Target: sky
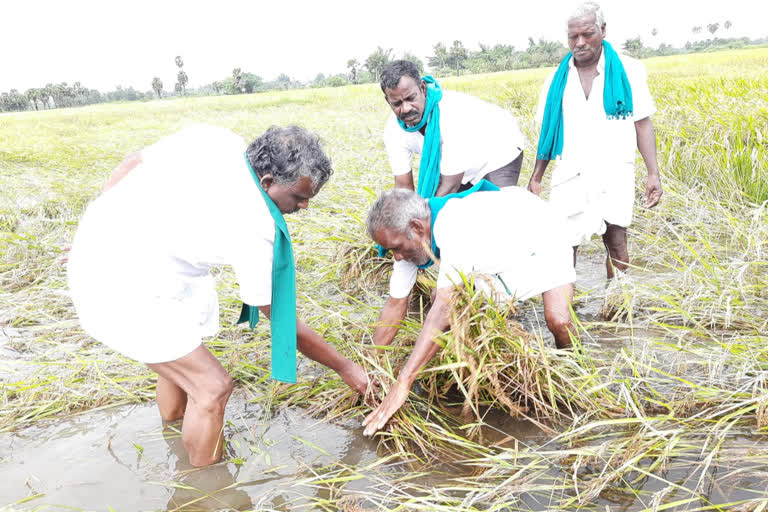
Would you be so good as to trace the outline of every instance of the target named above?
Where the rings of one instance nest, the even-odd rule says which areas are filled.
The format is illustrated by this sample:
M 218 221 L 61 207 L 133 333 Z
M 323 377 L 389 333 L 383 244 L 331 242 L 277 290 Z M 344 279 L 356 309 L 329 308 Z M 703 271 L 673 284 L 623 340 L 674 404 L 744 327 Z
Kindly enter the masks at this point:
M 297 80 L 310 81 L 320 72 L 329 75 L 346 71 L 346 62 L 353 57 L 361 62 L 379 46 L 392 50 L 395 58 L 407 51 L 425 60 L 435 43 L 442 42 L 448 46 L 458 38 L 469 50 L 477 50 L 480 44 L 511 44 L 521 51 L 528 46 L 528 37 L 565 41 L 566 19 L 578 2 L 571 0 L 498 1 L 482 0 L 444 0 L 367 2 L 363 0 L 253 0 L 249 1 L 217 0 L 207 2 L 140 0 L 125 2 L 85 0 L 39 0 L 35 2 L 4 2 L 0 41 L 0 91 L 21 90 L 53 83 L 80 81 L 83 86 L 106 92 L 119 85 L 149 91 L 153 77 L 160 77 L 166 90 L 172 90 L 176 75 L 175 55 L 182 55 L 191 88 L 229 77 L 235 66 L 271 81 L 283 72 Z M 627 38 L 640 36 L 646 45 L 657 46 L 661 41 L 681 47 L 687 40 L 707 38 L 706 24 L 718 22 L 721 26 L 717 36 L 767 37 L 768 28 L 758 11 L 759 0 L 645 0 L 638 2 L 603 0 L 608 40 L 620 47 Z M 692 35 L 692 26 L 702 25 L 703 33 Z M 721 27 L 727 19 L 734 24 L 728 32 Z M 658 29 L 658 37 L 651 37 L 652 28 Z

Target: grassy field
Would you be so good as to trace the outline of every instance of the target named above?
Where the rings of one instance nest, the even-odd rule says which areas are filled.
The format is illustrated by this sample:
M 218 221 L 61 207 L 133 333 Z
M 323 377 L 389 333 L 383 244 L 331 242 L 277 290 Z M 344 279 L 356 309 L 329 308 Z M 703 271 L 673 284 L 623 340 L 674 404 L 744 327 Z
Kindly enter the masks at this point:
M 328 490 L 312 506 L 326 510 L 404 509 L 411 510 L 625 509 L 762 510 L 768 507 L 768 132 L 768 48 L 648 59 L 649 82 L 658 110 L 655 116 L 664 195 L 659 206 L 649 212 L 638 206 L 629 238 L 633 269 L 609 286 L 580 286 L 577 312 L 600 308 L 603 316 L 580 314 L 583 352 L 559 353 L 539 333 L 525 334 L 501 306 L 487 305 L 469 291 L 458 298 L 453 330 L 445 336 L 446 350 L 421 379 L 420 390 L 380 437 L 381 465 L 366 468 L 330 463 L 304 482 Z M 420 329 L 418 305 L 387 357 L 373 357 L 366 348 L 386 287 L 386 265 L 372 257 L 362 224 L 372 197 L 392 183 L 380 135 L 388 109 L 376 84 L 340 88 L 118 104 L 0 116 L 0 321 L 6 341 L 0 352 L 0 435 L 99 408 L 154 399 L 154 377 L 147 369 L 104 348 L 80 331 L 67 295 L 65 269 L 59 258 L 73 236 L 80 215 L 122 157 L 193 121 L 222 125 L 250 140 L 271 125 L 300 124 L 321 135 L 336 172 L 307 211 L 288 220 L 296 250 L 300 310 L 303 317 L 339 349 L 388 379 Z M 368 408 L 356 402 L 340 381 L 315 365 L 302 361 L 298 385 L 273 384 L 267 378 L 269 352 L 263 324 L 254 335 L 232 325 L 238 314 L 237 288 L 231 271 L 218 272 L 223 330 L 208 344 L 247 394 L 269 411 L 297 405 L 328 421 L 362 420 Z M 548 69 L 444 79 L 442 86 L 475 94 L 515 112 L 528 141 L 521 185 L 530 177 L 536 134 L 533 117 L 539 89 Z M 484 437 L 486 413 L 498 409 L 538 424 L 549 440 L 533 447 L 508 438 L 491 441 Z M 365 490 L 347 490 L 348 483 L 364 477 L 378 482 Z M 461 471 L 435 479 L 445 461 L 452 461 Z M 600 258 L 598 244 L 591 244 L 584 257 Z M 643 184 L 643 172 L 638 172 L 638 195 Z

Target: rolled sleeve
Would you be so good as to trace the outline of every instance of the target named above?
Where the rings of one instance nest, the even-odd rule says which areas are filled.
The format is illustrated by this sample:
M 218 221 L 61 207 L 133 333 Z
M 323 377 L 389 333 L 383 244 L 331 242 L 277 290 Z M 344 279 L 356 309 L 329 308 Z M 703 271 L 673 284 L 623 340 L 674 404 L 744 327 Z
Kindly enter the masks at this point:
M 390 296 L 394 298 L 403 298 L 408 296 L 415 283 L 417 278 L 418 268 L 415 264 L 404 260 L 394 261 L 393 269 L 390 281 Z
M 412 153 L 403 140 L 398 131 L 401 130 L 394 120 L 390 118 L 385 126 L 384 135 L 384 142 L 393 176 L 403 175 L 412 171 L 411 163 L 412 159 Z

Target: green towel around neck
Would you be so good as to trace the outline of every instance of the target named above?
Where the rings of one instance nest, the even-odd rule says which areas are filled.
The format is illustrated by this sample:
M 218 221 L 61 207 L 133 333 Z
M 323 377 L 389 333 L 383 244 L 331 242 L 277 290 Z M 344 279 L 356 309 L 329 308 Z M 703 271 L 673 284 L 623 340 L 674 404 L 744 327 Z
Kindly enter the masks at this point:
M 554 75 L 548 91 L 537 151 L 537 159 L 544 160 L 551 160 L 562 155 L 563 139 L 563 113 L 562 102 L 569 71 L 569 63 L 573 53 L 569 52 L 564 58 Z M 617 54 L 610 44 L 604 40 L 603 47 L 605 66 L 604 75 L 603 107 L 608 119 L 625 119 L 633 114 L 633 101 L 631 87 L 623 65 Z
M 275 237 L 273 246 L 271 310 L 271 377 L 276 380 L 289 383 L 296 383 L 297 360 L 296 356 L 297 344 L 297 330 L 295 274 L 294 260 L 291 241 L 287 226 L 282 213 L 262 188 L 259 180 L 246 155 L 245 160 L 250 171 L 275 223 Z M 238 323 L 248 321 L 252 330 L 258 322 L 258 308 L 244 303 Z
M 410 127 L 398 118 L 397 121 L 401 128 L 408 132 L 415 132 L 427 125 L 424 137 L 418 177 L 417 193 L 426 199 L 434 196 L 437 190 L 440 176 L 441 143 L 440 124 L 440 114 L 439 103 L 442 97 L 442 90 L 439 83 L 429 74 L 421 78 L 427 83 L 427 91 L 424 111 L 421 120 L 417 125 Z

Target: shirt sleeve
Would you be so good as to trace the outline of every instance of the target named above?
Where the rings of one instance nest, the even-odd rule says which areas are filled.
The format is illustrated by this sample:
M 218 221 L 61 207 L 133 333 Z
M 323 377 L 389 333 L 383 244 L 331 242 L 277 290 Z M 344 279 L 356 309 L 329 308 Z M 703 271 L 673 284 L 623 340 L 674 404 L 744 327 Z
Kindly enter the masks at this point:
M 390 282 L 390 296 L 394 298 L 402 298 L 407 297 L 414 285 L 417 279 L 418 267 L 414 264 L 404 260 L 394 261 Z
M 647 79 L 647 73 L 644 65 L 638 61 L 634 61 L 632 68 L 632 73 L 630 80 L 632 90 L 633 108 L 633 118 L 636 122 L 654 114 L 656 110 L 654 102 L 649 90 Z
M 400 128 L 395 121 L 393 116 L 390 116 L 385 126 L 384 135 L 384 142 L 393 176 L 403 175 L 412 171 L 411 161 L 413 155 L 398 132 Z

